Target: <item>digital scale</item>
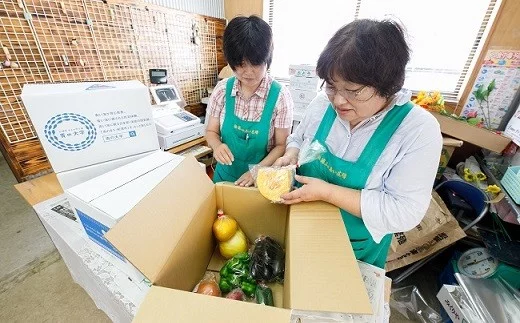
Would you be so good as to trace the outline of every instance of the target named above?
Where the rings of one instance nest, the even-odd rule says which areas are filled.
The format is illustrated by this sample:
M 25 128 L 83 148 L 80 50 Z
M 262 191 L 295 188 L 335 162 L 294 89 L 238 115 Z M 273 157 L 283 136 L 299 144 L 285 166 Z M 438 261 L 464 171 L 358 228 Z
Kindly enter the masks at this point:
M 200 118 L 183 109 L 185 104 L 176 86 L 169 84 L 163 84 L 150 87 L 150 91 L 156 105 L 152 106 L 152 112 L 158 135 L 159 143 L 161 149 L 166 150 L 203 136 L 205 131 L 205 126 L 201 122 Z M 166 77 L 166 73 L 164 69 L 164 75 L 155 74 L 161 81 Z M 157 73 L 157 70 L 153 70 Z

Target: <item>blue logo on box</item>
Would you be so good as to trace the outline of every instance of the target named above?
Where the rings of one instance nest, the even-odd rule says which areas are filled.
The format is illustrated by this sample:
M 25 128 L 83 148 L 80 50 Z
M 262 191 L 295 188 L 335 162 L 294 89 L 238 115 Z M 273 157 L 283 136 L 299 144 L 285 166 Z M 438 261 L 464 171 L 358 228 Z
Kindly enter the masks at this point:
M 77 209 L 76 211 L 85 230 L 89 238 L 108 251 L 112 254 L 124 261 L 125 259 L 123 255 L 107 240 L 104 238 L 104 234 L 110 229 L 108 227 L 90 217 L 86 214 Z
M 136 131 L 130 131 L 129 134 L 130 137 L 135 137 L 136 135 Z
M 87 118 L 79 114 L 73 113 L 63 113 L 55 116 L 50 119 L 45 126 L 44 131 L 46 139 L 55 147 L 66 151 L 79 151 L 84 149 L 93 144 L 97 136 L 97 133 L 94 124 Z

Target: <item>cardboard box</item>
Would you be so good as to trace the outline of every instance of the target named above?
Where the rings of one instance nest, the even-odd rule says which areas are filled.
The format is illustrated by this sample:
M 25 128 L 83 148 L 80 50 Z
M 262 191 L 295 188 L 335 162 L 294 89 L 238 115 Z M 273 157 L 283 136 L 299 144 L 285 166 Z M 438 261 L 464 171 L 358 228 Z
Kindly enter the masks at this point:
M 450 285 L 443 285 L 437 294 L 437 298 L 449 316 L 451 320 L 455 323 L 472 322 L 480 322 L 477 315 L 473 313 L 472 309 L 465 307 L 461 304 L 469 305 L 470 303 L 464 291 L 460 286 Z
M 315 91 L 310 91 L 298 90 L 290 89 L 291 96 L 295 104 L 301 103 L 307 105 L 316 97 L 318 93 Z
M 103 164 L 101 163 L 160 149 L 152 116 L 149 93 L 147 87 L 138 81 L 120 81 L 118 82 L 46 84 L 25 84 L 21 97 L 53 169 L 57 173 L 65 172 L 84 167 Z M 108 169 L 106 164 L 103 168 Z
M 149 282 L 131 277 L 120 269 L 119 263 L 108 262 L 100 254 L 97 247 L 86 235 L 79 221 L 72 216 L 73 212 L 64 194 L 35 205 L 34 209 L 66 264 L 74 281 L 82 287 L 92 299 L 98 308 L 105 312 L 113 322 L 131 322 L 136 313 L 139 306 L 150 288 Z
M 119 221 L 142 199 L 176 167 L 185 158 L 166 152 L 158 151 L 152 154 L 73 187 L 66 191 L 69 200 L 81 222 L 84 229 L 90 239 L 104 249 L 108 261 L 126 263 L 127 274 L 133 275 L 139 272 L 105 239 L 104 234 Z
M 511 141 L 511 139 L 483 128 L 473 126 L 465 122 L 454 119 L 450 117 L 433 112 L 431 112 L 438 121 L 441 128 L 441 132 L 447 135 L 495 152 L 497 153 L 501 153 Z
M 292 309 L 353 313 L 371 313 L 371 306 L 338 208 L 325 203 L 304 203 L 291 206 L 270 203 L 254 188 L 246 188 L 224 183 L 213 184 L 193 157 L 187 157 L 177 167 L 106 234 L 108 240 L 154 284 L 137 313 L 136 322 L 164 321 L 187 322 L 243 322 L 245 317 L 247 322 L 290 322 Z M 208 269 L 219 269 L 223 261 L 215 250 L 216 246 L 211 227 L 220 207 L 225 213 L 235 218 L 251 242 L 261 234 L 270 236 L 286 247 L 285 284 L 274 291 L 278 304 L 283 304 L 283 309 L 197 294 L 190 292 Z
M 299 90 L 311 91 L 315 92 L 318 91 L 318 87 L 320 86 L 320 81 L 319 77 L 305 77 L 293 75 L 291 76 L 290 77 L 290 83 L 289 85 L 290 89 Z
M 303 64 L 291 64 L 293 65 L 289 65 L 289 75 L 292 76 L 297 76 L 302 77 L 313 78 L 318 77 L 316 73 L 316 67 L 315 65 Z

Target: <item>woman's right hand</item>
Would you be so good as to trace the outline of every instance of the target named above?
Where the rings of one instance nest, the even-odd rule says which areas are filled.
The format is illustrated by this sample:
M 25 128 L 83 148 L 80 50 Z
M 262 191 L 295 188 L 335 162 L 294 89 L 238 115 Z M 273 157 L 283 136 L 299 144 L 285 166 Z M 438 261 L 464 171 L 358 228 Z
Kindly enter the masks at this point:
M 276 160 L 272 166 L 279 167 L 291 165 L 296 165 L 297 163 L 297 158 L 296 156 L 292 156 L 284 155 Z
M 227 165 L 232 165 L 233 160 L 234 162 L 234 157 L 231 151 L 227 145 L 223 143 L 222 143 L 213 151 L 213 155 L 216 161 L 222 164 Z

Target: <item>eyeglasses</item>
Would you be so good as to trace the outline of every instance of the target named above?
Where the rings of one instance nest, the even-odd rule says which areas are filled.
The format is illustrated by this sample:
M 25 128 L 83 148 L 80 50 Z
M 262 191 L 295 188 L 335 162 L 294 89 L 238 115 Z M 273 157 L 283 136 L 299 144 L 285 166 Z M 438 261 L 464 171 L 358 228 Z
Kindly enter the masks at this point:
M 338 90 L 329 84 L 324 81 L 319 89 L 323 89 L 326 95 L 332 98 L 338 93 L 344 98 L 349 101 L 365 102 L 371 99 L 375 95 L 376 91 L 368 86 L 364 85 L 358 89 L 354 90 L 350 90 L 346 89 Z

